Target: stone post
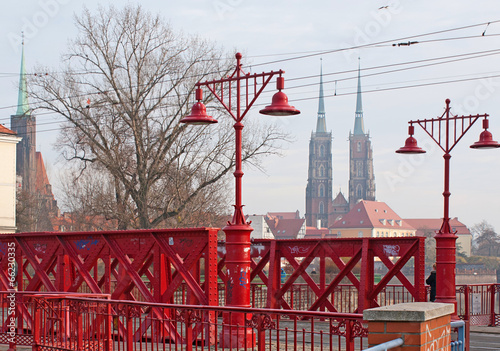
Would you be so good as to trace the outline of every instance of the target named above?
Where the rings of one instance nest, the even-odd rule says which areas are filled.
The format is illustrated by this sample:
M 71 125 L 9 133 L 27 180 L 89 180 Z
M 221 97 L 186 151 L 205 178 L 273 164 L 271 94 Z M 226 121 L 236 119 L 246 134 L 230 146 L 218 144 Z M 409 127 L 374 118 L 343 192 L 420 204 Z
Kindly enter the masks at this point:
M 399 304 L 364 310 L 363 313 L 364 320 L 368 322 L 368 342 L 370 347 L 401 337 L 404 341 L 403 345 L 392 350 L 394 351 L 426 351 L 430 350 L 435 351 L 449 351 L 451 340 L 451 316 L 454 312 L 454 304 L 422 302 L 411 303 Z

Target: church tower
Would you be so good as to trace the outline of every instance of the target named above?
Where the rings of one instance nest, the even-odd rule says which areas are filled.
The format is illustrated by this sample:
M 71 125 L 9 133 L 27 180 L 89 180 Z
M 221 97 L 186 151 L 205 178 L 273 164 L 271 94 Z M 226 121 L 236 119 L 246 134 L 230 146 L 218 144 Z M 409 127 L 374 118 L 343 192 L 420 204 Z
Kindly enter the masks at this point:
M 350 160 L 349 195 L 349 207 L 352 209 L 359 200 L 364 200 L 375 201 L 375 182 L 373 168 L 373 153 L 369 133 L 365 133 L 364 126 L 362 105 L 361 90 L 360 68 L 358 65 L 358 78 L 357 97 L 354 130 L 349 136 Z
M 24 53 L 24 42 L 23 42 L 20 73 L 18 99 L 18 104 L 16 114 L 11 116 L 11 129 L 17 133 L 23 139 L 17 145 L 17 155 L 16 174 L 21 177 L 22 185 L 22 189 L 32 194 L 35 192 L 36 172 L 36 118 L 31 113 L 28 100 L 26 76 Z
M 305 212 L 306 226 L 311 226 L 315 227 L 319 225 L 322 227 L 328 227 L 329 223 L 328 218 L 332 208 L 332 185 L 333 181 L 332 162 L 332 133 L 327 131 L 326 127 L 323 86 L 322 71 L 321 67 L 320 79 L 319 102 L 316 131 L 312 132 L 309 147 L 309 156 L 308 179 L 306 190 L 306 208 Z

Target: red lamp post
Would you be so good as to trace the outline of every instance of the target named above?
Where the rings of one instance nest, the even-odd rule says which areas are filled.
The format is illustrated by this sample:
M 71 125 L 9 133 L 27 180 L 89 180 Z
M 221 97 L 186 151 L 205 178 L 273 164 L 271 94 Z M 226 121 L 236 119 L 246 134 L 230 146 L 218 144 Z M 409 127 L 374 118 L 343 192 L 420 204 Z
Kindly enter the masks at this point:
M 225 262 L 227 270 L 226 299 L 226 305 L 232 307 L 250 307 L 250 234 L 253 229 L 245 219 L 242 202 L 242 131 L 243 127 L 242 120 L 273 76 L 278 74 L 277 83 L 278 92 L 273 96 L 272 104 L 261 110 L 261 114 L 280 116 L 300 114 L 300 111 L 289 105 L 287 96 L 281 91 L 284 87 L 283 71 L 253 74 L 245 73 L 241 67 L 242 54 L 236 53 L 236 67 L 231 76 L 217 80 L 196 83 L 196 98 L 198 102 L 194 104 L 191 114 L 183 118 L 180 122 L 194 124 L 208 124 L 217 123 L 217 120 L 207 115 L 205 106 L 202 102 L 202 86 L 206 87 L 219 101 L 234 120 L 235 138 L 236 142 L 235 179 L 235 201 L 233 218 L 223 229 L 226 235 L 226 258 Z M 234 326 L 224 330 L 221 340 L 222 347 L 251 347 L 253 343 L 250 329 L 245 328 L 245 316 L 239 312 L 224 316 L 225 325 Z M 235 88 L 236 105 L 233 105 L 233 98 Z
M 456 316 L 455 269 L 456 261 L 456 241 L 457 237 L 450 227 L 449 220 L 449 198 L 451 194 L 449 189 L 450 167 L 450 152 L 460 140 L 478 119 L 482 118 L 484 131 L 480 135 L 480 140 L 469 147 L 477 149 L 498 148 L 500 144 L 492 139 L 491 133 L 487 130 L 488 126 L 488 114 L 463 116 L 450 116 L 450 100 L 446 98 L 446 107 L 445 111 L 441 117 L 421 120 L 409 121 L 409 136 L 406 141 L 404 146 L 397 150 L 396 153 L 409 154 L 425 153 L 424 150 L 417 146 L 417 141 L 413 136 L 414 132 L 414 128 L 413 124 L 418 124 L 437 144 L 444 152 L 444 159 L 445 163 L 444 174 L 444 215 L 442 225 L 435 237 L 436 241 L 436 302 L 451 303 L 455 304 L 455 318 Z

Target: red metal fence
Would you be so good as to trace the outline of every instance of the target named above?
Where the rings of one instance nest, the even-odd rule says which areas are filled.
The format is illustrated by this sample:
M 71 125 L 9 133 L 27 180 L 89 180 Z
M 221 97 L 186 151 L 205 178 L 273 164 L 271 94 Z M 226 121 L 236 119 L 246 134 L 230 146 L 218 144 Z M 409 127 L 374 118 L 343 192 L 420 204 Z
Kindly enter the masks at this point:
M 379 306 L 388 296 L 388 286 L 391 281 L 396 281 L 404 287 L 404 294 L 409 295 L 408 300 L 425 301 L 426 297 L 424 278 L 425 238 L 421 237 L 409 238 L 367 238 L 272 240 L 261 239 L 252 241 L 251 252 L 251 282 L 261 281 L 266 288 L 265 307 L 269 308 L 298 309 L 315 311 L 320 310 L 351 312 L 361 313 L 365 309 Z M 227 279 L 224 269 L 225 255 L 223 246 L 219 246 L 219 256 L 218 271 L 220 279 L 225 283 Z M 284 265 L 290 265 L 292 272 L 282 281 L 281 270 Z M 383 272 L 379 282 L 375 281 L 375 262 L 379 263 L 379 269 Z M 352 285 L 347 293 L 343 288 L 340 298 L 338 294 L 343 282 Z M 316 259 L 320 271 L 313 274 L 310 266 Z M 403 272 L 404 267 L 413 273 L 409 278 Z M 327 268 L 331 271 L 328 275 Z
M 113 299 L 141 300 L 149 302 L 172 302 L 184 283 L 188 288 L 186 298 L 190 304 L 217 305 L 217 228 L 197 228 L 195 229 L 175 229 L 93 232 L 53 233 L 24 233 L 0 236 L 0 290 L 7 290 L 12 287 L 7 251 L 14 249 L 13 256 L 17 265 L 17 272 L 15 279 L 18 291 L 77 292 L 85 292 L 99 294 L 110 294 Z
M 16 329 L 16 341 L 25 340 L 24 345 L 33 345 L 33 350 L 175 350 L 229 350 L 222 340 L 222 335 L 232 335 L 236 338 L 241 335 L 251 340 L 240 344 L 253 346 L 243 349 L 262 350 L 360 350 L 366 343 L 367 329 L 362 326 L 362 314 L 343 314 L 339 313 L 261 309 L 250 309 L 204 306 L 162 304 L 127 301 L 73 296 L 65 297 L 38 293 L 37 295 L 19 294 L 19 302 L 34 316 L 32 328 L 22 327 Z M 245 314 L 246 326 L 241 326 L 224 324 L 223 314 Z M 244 328 L 248 331 L 243 333 L 232 330 Z
M 145 302 L 197 304 L 214 306 L 225 300 L 224 293 L 227 278 L 224 270 L 225 260 L 224 246 L 217 247 L 217 228 L 198 228 L 194 229 L 176 229 L 94 232 L 54 233 L 25 233 L 0 236 L 0 290 L 6 290 L 10 287 L 9 262 L 5 255 L 8 250 L 15 249 L 15 259 L 18 268 L 16 282 L 18 291 L 78 292 L 102 294 L 111 294 L 112 299 L 136 300 Z M 366 308 L 387 304 L 387 286 L 393 280 L 402 285 L 413 301 L 425 301 L 424 270 L 424 238 L 414 237 L 410 238 L 364 238 L 308 240 L 256 240 L 252 243 L 251 282 L 264 284 L 266 296 L 260 295 L 260 302 L 253 301 L 256 307 L 310 310 L 325 310 L 333 312 L 361 312 Z M 281 267 L 286 264 L 294 271 L 281 283 Z M 379 282 L 375 280 L 375 260 L 385 271 Z M 310 267 L 314 261 L 318 261 L 319 271 L 313 276 Z M 347 292 L 340 286 L 347 283 L 351 284 L 351 291 Z M 412 275 L 408 277 L 401 270 L 409 267 Z M 217 285 L 216 271 L 222 283 Z

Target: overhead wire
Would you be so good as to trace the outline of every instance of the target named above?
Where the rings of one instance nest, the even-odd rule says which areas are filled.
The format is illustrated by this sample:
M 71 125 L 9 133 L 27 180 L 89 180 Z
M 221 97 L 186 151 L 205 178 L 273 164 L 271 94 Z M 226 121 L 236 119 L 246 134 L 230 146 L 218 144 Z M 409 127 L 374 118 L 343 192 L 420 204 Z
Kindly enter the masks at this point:
M 363 77 L 386 74 L 453 62 L 484 57 L 500 53 L 500 49 L 489 50 L 452 55 L 436 58 L 432 58 L 406 62 L 363 68 L 362 71 L 369 71 L 388 67 L 403 66 L 427 62 L 432 62 L 427 64 L 372 73 L 363 75 Z M 340 51 L 355 49 L 362 47 L 370 47 L 377 46 L 381 44 L 392 43 L 403 40 L 438 34 L 481 26 L 485 26 L 486 22 L 461 27 L 437 31 L 416 35 L 381 41 L 374 43 L 333 50 L 323 50 L 299 56 L 278 60 L 269 61 L 250 65 L 245 67 L 253 67 L 292 60 L 301 59 L 308 57 L 328 54 Z M 444 84 L 455 82 L 460 82 L 485 78 L 489 77 L 476 77 L 465 79 L 455 80 L 444 82 L 434 82 L 422 84 L 372 90 L 362 92 L 365 93 L 377 92 L 398 89 L 403 89 L 424 86 Z M 419 41 L 418 43 L 475 38 L 493 36 L 497 36 L 500 34 L 494 34 L 484 35 L 484 32 L 482 36 L 467 36 L 448 38 L 433 39 L 425 41 Z M 69 99 L 83 97 L 89 97 L 98 94 L 113 92 L 113 90 L 108 91 L 84 93 L 77 95 L 65 97 L 65 99 Z M 287 82 L 319 77 L 319 75 L 310 75 L 308 76 L 287 78 Z M 348 70 L 344 71 L 327 73 L 323 76 L 329 76 L 357 72 L 357 70 Z M 315 86 L 320 83 L 314 83 L 290 86 L 286 89 L 296 89 L 309 86 Z M 356 77 L 346 77 L 342 78 L 337 78 L 325 83 L 343 81 L 358 78 Z M 324 97 L 348 95 L 356 93 L 354 92 L 327 95 Z M 247 56 L 250 58 L 254 57 L 277 56 L 277 54 L 270 54 L 268 55 L 261 55 Z M 0 107 L 0 109 L 15 108 L 18 106 L 15 105 Z M 318 97 L 296 99 L 299 101 L 313 99 Z M 46 113 L 39 113 L 36 115 L 55 114 L 51 111 Z M 47 122 L 47 124 L 60 123 L 64 121 L 57 121 L 55 122 Z M 195 74 L 189 78 L 195 78 L 202 75 Z M 500 20 L 487 22 L 496 24 Z M 47 131 L 59 130 L 61 128 L 55 128 Z M 440 62 L 433 62 L 439 60 L 449 60 Z M 213 72 L 210 74 L 216 74 L 221 72 Z M 296 54 L 298 53 L 288 53 L 288 55 Z M 35 76 L 41 74 L 30 74 Z M 141 87 L 139 85 L 134 88 Z M 128 86 L 127 89 L 132 88 Z

